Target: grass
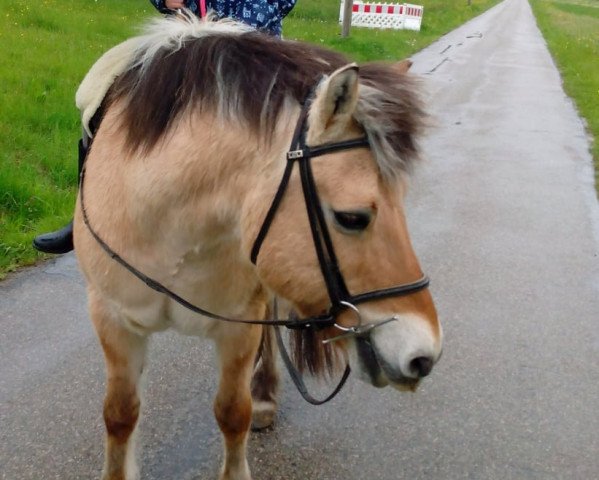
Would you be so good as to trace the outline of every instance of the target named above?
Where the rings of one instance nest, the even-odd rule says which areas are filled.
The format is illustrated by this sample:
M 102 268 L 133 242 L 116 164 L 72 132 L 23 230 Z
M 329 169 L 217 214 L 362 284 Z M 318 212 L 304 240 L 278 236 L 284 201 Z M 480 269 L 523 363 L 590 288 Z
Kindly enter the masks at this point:
M 599 126 L 599 0 L 530 0 L 539 26 L 547 42 L 556 63 L 561 72 L 566 93 L 574 100 L 581 115 L 586 121 L 588 130 L 595 140 L 591 148 L 594 161 L 596 186 L 599 186 Z
M 74 105 L 74 94 L 78 84 L 94 61 L 107 49 L 131 35 L 140 18 L 155 13 L 149 2 L 135 1 L 42 0 L 37 2 L 18 0 L 6 3 L 0 10 L 0 41 L 4 47 L 0 52 L 0 277 L 20 265 L 31 264 L 42 256 L 31 247 L 31 240 L 35 234 L 61 227 L 72 217 L 76 187 L 76 143 L 80 135 L 79 115 Z
M 44 257 L 31 247 L 31 240 L 36 234 L 60 228 L 71 218 L 76 191 L 76 144 L 80 134 L 79 115 L 74 105 L 74 94 L 80 81 L 93 62 L 106 50 L 134 34 L 137 25 L 157 13 L 147 0 L 11 0 L 0 0 L 0 95 L 0 279 L 17 267 L 34 263 Z M 358 61 L 381 59 L 391 60 L 404 58 L 426 46 L 444 34 L 493 5 L 500 0 L 473 0 L 471 6 L 467 6 L 467 0 L 424 0 L 424 20 L 421 32 L 352 29 L 350 38 L 340 38 L 338 20 L 339 8 L 337 1 L 299 0 L 297 7 L 285 21 L 284 32 L 286 37 L 325 45 L 345 52 Z
M 298 0 L 298 5 L 292 12 L 285 23 L 284 32 L 285 37 L 325 45 L 348 54 L 356 61 L 381 60 L 395 60 L 405 58 L 427 46 L 444 34 L 450 31 L 499 2 L 499 0 L 473 0 L 469 7 L 466 0 L 423 0 L 411 2 L 424 6 L 424 16 L 420 32 L 404 30 L 385 30 L 361 28 L 352 28 L 349 38 L 342 38 L 339 33 L 340 27 L 338 21 L 340 4 L 336 1 L 320 2 L 316 0 Z

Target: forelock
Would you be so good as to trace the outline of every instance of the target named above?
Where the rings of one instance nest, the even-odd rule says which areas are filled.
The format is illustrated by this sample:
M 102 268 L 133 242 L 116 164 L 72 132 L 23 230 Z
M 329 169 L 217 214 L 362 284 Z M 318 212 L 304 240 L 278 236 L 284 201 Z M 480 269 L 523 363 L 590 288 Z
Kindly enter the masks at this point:
M 361 124 L 365 131 L 382 175 L 388 179 L 393 179 L 403 172 L 410 171 L 412 165 L 419 158 L 417 140 L 425 126 L 426 118 L 413 76 L 397 73 L 391 65 L 374 63 L 365 65 L 360 68 L 361 81 L 359 98 L 354 118 Z

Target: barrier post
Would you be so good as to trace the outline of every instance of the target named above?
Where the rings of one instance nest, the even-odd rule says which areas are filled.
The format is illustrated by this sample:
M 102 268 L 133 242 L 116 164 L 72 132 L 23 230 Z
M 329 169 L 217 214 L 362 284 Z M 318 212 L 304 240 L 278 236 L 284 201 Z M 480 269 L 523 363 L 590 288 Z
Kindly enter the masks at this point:
M 342 37 L 347 38 L 350 33 L 352 14 L 353 0 L 344 0 L 343 18 L 342 29 Z
M 340 0 L 339 6 L 340 10 L 339 23 L 342 24 L 342 35 L 346 38 L 349 34 L 350 27 L 384 28 L 405 29 L 420 31 L 423 15 L 423 6 L 411 4 L 385 3 L 376 3 L 364 2 L 361 0 Z

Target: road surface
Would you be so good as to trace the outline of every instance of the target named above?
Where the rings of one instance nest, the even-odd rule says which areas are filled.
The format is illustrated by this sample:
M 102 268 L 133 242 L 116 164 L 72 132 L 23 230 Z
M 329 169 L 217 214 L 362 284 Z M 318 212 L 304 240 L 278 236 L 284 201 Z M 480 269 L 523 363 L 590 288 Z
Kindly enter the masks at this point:
M 432 288 L 446 331 L 445 353 L 439 365 L 415 395 L 373 389 L 354 379 L 331 404 L 315 408 L 303 402 L 287 380 L 275 429 L 250 436 L 249 457 L 255 480 L 306 480 L 599 479 L 599 213 L 585 128 L 562 89 L 560 79 L 525 0 L 507 0 L 414 57 L 414 70 L 422 75 L 435 125 L 423 145 L 427 157 L 412 181 L 409 218 L 415 246 L 432 281 Z M 76 479 L 98 478 L 102 463 L 102 404 L 104 375 L 101 353 L 87 317 L 84 288 L 72 254 L 20 272 L 0 284 L 0 478 L 9 480 Z M 143 479 L 199 480 L 216 478 L 221 456 L 220 438 L 211 410 L 216 377 L 209 343 L 168 333 L 155 336 L 151 351 L 144 416 L 141 427 Z

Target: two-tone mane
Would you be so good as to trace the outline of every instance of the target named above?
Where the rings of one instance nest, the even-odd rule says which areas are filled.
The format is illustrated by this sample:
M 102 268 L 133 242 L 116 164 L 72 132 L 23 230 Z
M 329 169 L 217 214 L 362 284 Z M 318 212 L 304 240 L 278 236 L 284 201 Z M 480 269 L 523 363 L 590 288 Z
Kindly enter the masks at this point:
M 302 103 L 322 77 L 351 62 L 344 55 L 303 43 L 282 40 L 259 33 L 234 22 L 202 22 L 190 14 L 152 23 L 126 72 L 117 79 L 110 93 L 110 101 L 125 99 L 126 107 L 123 118 L 131 148 L 153 148 L 177 118 L 194 108 L 217 115 L 226 121 L 242 122 L 256 134 L 268 135 L 272 131 L 285 102 Z M 412 80 L 406 75 L 399 80 L 393 66 L 381 63 L 370 63 L 360 66 L 360 95 L 355 117 L 365 130 L 383 174 L 390 177 L 407 168 L 417 152 L 414 138 L 421 132 L 423 114 Z

